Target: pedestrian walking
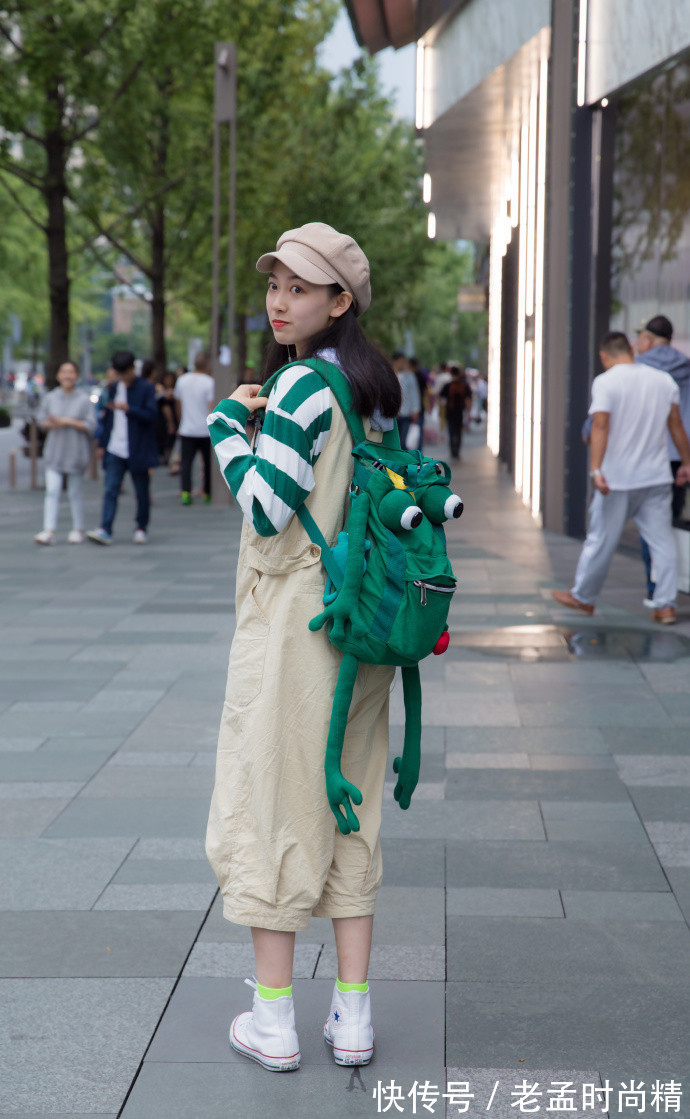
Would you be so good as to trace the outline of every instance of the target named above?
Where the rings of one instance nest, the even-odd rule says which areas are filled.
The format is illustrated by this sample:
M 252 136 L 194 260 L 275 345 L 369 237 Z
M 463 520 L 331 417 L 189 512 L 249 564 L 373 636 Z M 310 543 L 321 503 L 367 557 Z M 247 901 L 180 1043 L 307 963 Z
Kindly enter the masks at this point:
M 175 442 L 177 437 L 178 423 L 177 411 L 174 393 L 177 377 L 174 371 L 169 370 L 163 374 L 158 385 L 156 395 L 157 415 L 155 430 L 156 447 L 161 461 L 165 466 L 169 464 Z
M 451 380 L 441 390 L 440 396 L 444 399 L 446 407 L 446 422 L 448 431 L 451 457 L 455 460 L 459 460 L 464 426 L 467 412 L 471 405 L 472 395 L 463 367 L 453 364 L 450 368 Z
M 666 436 L 669 431 L 682 461 L 676 479 L 683 484 L 690 479 L 690 445 L 680 417 L 678 387 L 669 374 L 635 362 L 632 349 L 624 333 L 608 333 L 601 343 L 599 353 L 605 372 L 595 378 L 592 386 L 590 448 L 590 474 L 595 490 L 590 510 L 590 524 L 571 591 L 552 591 L 552 596 L 559 604 L 591 615 L 627 519 L 632 518 L 649 546 L 657 578 L 654 592 L 652 620 L 665 624 L 676 622 L 677 560 L 670 516 L 670 483 L 672 477 L 667 454 Z
M 408 360 L 402 352 L 398 351 L 392 355 L 392 365 L 399 381 L 401 393 L 401 401 L 400 412 L 397 418 L 401 447 L 409 447 L 411 440 L 414 444 L 414 449 L 418 448 L 419 438 L 410 429 L 412 424 L 421 426 L 422 420 L 422 400 L 417 377 L 410 367 Z
M 672 346 L 673 328 L 671 321 L 665 315 L 657 315 L 652 318 L 638 334 L 637 341 L 637 361 L 669 373 L 678 386 L 680 395 L 679 408 L 682 422 L 686 432 L 690 432 L 690 358 Z M 685 499 L 685 485 L 675 484 L 672 491 L 672 516 L 675 521 L 681 518 Z M 676 447 L 669 433 L 668 442 L 668 453 L 674 482 L 681 464 Z
M 98 428 L 97 437 L 102 456 L 105 476 L 103 504 L 100 527 L 87 532 L 88 539 L 97 544 L 110 545 L 120 492 L 125 473 L 130 472 L 136 497 L 134 544 L 146 544 L 150 512 L 149 469 L 158 465 L 154 429 L 157 413 L 155 391 L 151 383 L 136 376 L 134 354 L 129 351 L 119 351 L 114 354 L 111 363 L 117 374 L 117 382 L 110 386 L 102 420 Z
M 252 928 L 257 982 L 252 1010 L 235 1017 L 229 1035 L 233 1048 L 273 1071 L 297 1068 L 301 1060 L 291 991 L 295 932 L 308 926 L 311 916 L 333 918 L 339 972 L 323 1033 L 340 1065 L 367 1064 L 374 1050 L 367 977 L 375 903 L 382 876 L 380 839 L 381 805 L 388 750 L 388 698 L 394 670 L 387 666 L 360 666 L 342 754 L 349 778 L 364 793 L 357 834 L 340 834 L 326 796 L 324 769 L 327 736 L 341 657 L 323 630 L 311 632 L 307 623 L 322 610 L 325 579 L 319 553 L 293 512 L 303 503 L 331 545 L 342 530 L 353 470 L 352 443 L 345 417 L 321 378 L 306 365 L 294 365 L 282 375 L 266 401 L 257 385 L 242 385 L 208 417 L 219 466 L 245 517 L 237 574 L 236 627 L 230 657 L 226 698 L 219 736 L 216 778 L 207 833 L 207 852 L 223 893 L 225 918 Z M 264 374 L 268 376 L 290 360 L 319 356 L 338 365 L 349 381 L 354 407 L 368 431 L 390 429 L 400 404 L 400 388 L 392 368 L 364 336 L 357 320 L 371 301 L 368 259 L 353 239 L 318 221 L 282 234 L 275 249 L 260 257 L 256 269 L 269 275 L 266 305 L 275 341 L 268 353 Z M 265 421 L 253 448 L 245 435 L 248 417 L 265 406 Z
M 174 393 L 177 402 L 179 425 L 178 431 L 181 448 L 181 504 L 192 505 L 192 469 L 195 456 L 200 453 L 203 465 L 203 487 L 204 501 L 209 504 L 211 500 L 211 443 L 207 423 L 207 416 L 213 406 L 215 395 L 214 379 L 209 375 L 209 359 L 207 353 L 199 352 L 194 359 L 194 372 L 185 372 L 176 382 Z
M 68 536 L 68 544 L 83 543 L 85 524 L 83 490 L 83 478 L 90 461 L 92 437 L 96 427 L 96 420 L 89 394 L 77 387 L 79 373 L 75 363 L 67 361 L 60 366 L 57 373 L 58 386 L 44 397 L 39 410 L 38 424 L 47 434 L 43 452 L 45 467 L 45 492 L 43 529 L 33 537 L 39 545 L 54 545 L 58 520 L 60 496 L 63 486 L 63 478 L 67 476 L 67 489 L 72 519 L 72 529 Z

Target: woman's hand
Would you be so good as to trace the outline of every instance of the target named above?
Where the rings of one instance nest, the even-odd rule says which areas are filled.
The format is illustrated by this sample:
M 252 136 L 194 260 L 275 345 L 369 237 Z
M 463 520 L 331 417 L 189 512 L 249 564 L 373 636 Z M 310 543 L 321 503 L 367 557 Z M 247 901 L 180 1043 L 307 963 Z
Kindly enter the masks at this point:
M 259 395 L 261 391 L 261 386 L 250 384 L 244 384 L 239 386 L 229 398 L 231 400 L 237 400 L 252 412 L 265 408 L 268 402 L 268 398 Z

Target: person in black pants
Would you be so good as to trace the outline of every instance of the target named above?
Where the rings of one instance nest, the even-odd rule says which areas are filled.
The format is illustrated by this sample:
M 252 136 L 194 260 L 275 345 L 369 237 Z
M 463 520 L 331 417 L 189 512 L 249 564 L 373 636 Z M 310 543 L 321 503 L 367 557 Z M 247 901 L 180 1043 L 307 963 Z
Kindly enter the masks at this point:
M 465 414 L 471 403 L 471 392 L 464 371 L 461 366 L 453 365 L 450 369 L 452 380 L 441 389 L 440 396 L 446 400 L 446 418 L 449 437 L 451 457 L 455 460 L 459 460 L 463 429 L 465 420 Z

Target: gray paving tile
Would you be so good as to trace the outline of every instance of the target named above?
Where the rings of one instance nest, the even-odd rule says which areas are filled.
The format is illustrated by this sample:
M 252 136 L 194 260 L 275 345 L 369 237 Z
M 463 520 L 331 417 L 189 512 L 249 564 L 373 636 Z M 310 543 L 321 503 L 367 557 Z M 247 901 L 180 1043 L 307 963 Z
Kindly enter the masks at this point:
M 646 831 L 639 820 L 633 821 L 602 820 L 598 821 L 575 819 L 567 820 L 560 819 L 545 822 L 547 840 L 579 840 L 587 842 L 648 844 L 649 840 Z
M 690 867 L 690 823 L 648 822 L 645 827 L 659 859 L 665 867 Z
M 672 721 L 662 705 L 654 697 L 642 702 L 609 700 L 600 700 L 593 704 L 588 704 L 578 700 L 554 700 L 547 702 L 518 702 L 519 722 L 526 727 L 563 726 L 594 726 L 600 728 L 606 726 L 664 728 L 672 725 Z
M 498 918 L 490 921 L 469 917 L 448 917 L 447 973 L 449 981 L 557 984 L 567 981 L 585 986 L 616 978 L 623 985 L 629 982 L 646 983 L 653 988 L 690 979 L 690 942 L 684 922 L 603 921 L 566 917 L 565 921 L 519 918 Z
M 5 839 L 0 842 L 0 909 L 44 910 L 90 909 L 132 847 L 132 841 L 124 839 L 52 839 Z
M 611 752 L 617 754 L 650 754 L 654 753 L 669 754 L 687 754 L 688 733 L 676 727 L 661 726 L 656 728 L 628 726 L 620 727 L 601 727 L 601 734 Z
M 627 790 L 616 773 L 605 771 L 574 770 L 569 772 L 548 770 L 532 771 L 473 771 L 454 772 L 449 770 L 446 787 L 446 798 L 456 800 L 497 799 L 504 797 L 510 800 L 597 800 L 611 801 L 628 800 Z
M 639 818 L 634 806 L 629 800 L 608 802 L 604 801 L 562 801 L 543 799 L 540 804 L 544 820 L 548 823 L 556 820 L 569 821 L 588 821 L 597 823 L 607 821 L 637 823 Z
M 628 785 L 654 787 L 670 786 L 675 788 L 690 787 L 690 756 L 652 754 L 648 755 L 628 755 L 614 755 L 621 778 Z
M 448 749 L 473 752 L 552 753 L 557 746 L 558 753 L 593 754 L 608 754 L 609 748 L 600 727 L 537 726 L 496 728 L 484 727 L 448 728 L 446 734 Z
M 111 685 L 99 690 L 83 709 L 85 713 L 99 712 L 108 713 L 122 710 L 145 713 L 151 710 L 165 695 L 165 689 L 117 689 Z
M 690 796 L 686 788 L 657 787 L 649 787 L 631 786 L 629 790 L 630 796 L 643 820 L 678 822 L 690 822 Z
M 195 838 L 141 838 L 131 852 L 128 861 L 141 859 L 150 860 L 205 860 L 205 847 L 204 840 L 202 836 Z
M 197 978 L 214 977 L 225 979 L 252 976 L 256 969 L 253 947 L 251 943 L 202 941 L 194 945 L 184 970 L 184 976 Z M 321 951 L 321 944 L 299 944 L 295 946 L 293 980 L 309 979 L 313 977 Z
M 5 978 L 177 977 L 202 920 L 197 912 L 128 912 L 34 911 L 0 913 L 0 974 Z
M 489 917 L 528 917 L 563 918 L 564 914 L 558 890 L 546 889 L 480 887 L 448 888 L 446 895 L 447 913 L 449 917 L 458 916 Z
M 64 800 L 68 800 L 78 795 L 85 782 L 49 781 L 11 781 L 9 782 L 0 782 L 0 800 L 30 800 L 56 798 Z
M 537 802 L 487 799 L 448 800 L 442 803 L 413 802 L 408 811 L 403 811 L 394 803 L 384 803 L 382 833 L 387 838 L 444 838 L 449 840 L 470 839 L 498 840 L 502 839 L 537 840 L 545 837 Z
M 190 910 L 204 912 L 208 909 L 218 885 L 214 882 L 206 884 L 173 883 L 169 884 L 134 884 L 124 885 L 112 884 L 107 887 L 93 906 L 97 910 L 122 911 L 126 910 L 143 911 L 185 911 Z
M 4 1070 L 3 1106 L 19 1111 L 118 1112 L 173 985 L 171 979 L 17 979 L 0 981 L 0 989 L 7 1032 L 0 1057 Z
M 199 799 L 159 798 L 144 797 L 130 798 L 121 797 L 116 799 L 96 798 L 82 798 L 70 804 L 56 822 L 49 827 L 45 834 L 52 838 L 78 836 L 112 837 L 119 836 L 151 836 L 172 837 L 189 836 L 200 837 L 205 834 L 209 803 L 208 798 Z
M 564 975 L 561 983 L 549 983 L 543 976 L 531 982 L 448 982 L 446 990 L 446 1058 L 449 1065 L 481 1068 L 500 1067 L 517 1069 L 569 1066 L 594 1069 L 621 1064 L 634 1072 L 649 1065 L 661 1073 L 683 1066 L 687 1059 L 687 999 L 676 981 L 647 983 L 632 979 L 622 985 L 618 976 L 598 978 L 595 984 Z M 568 922 L 551 922 L 552 926 L 568 927 Z M 677 926 L 654 925 L 656 931 Z
M 201 1113 L 205 1119 L 228 1119 L 229 1100 L 237 1109 L 236 1114 L 244 1119 L 265 1119 L 266 1115 L 282 1115 L 311 1119 L 324 1115 L 324 1100 L 346 1119 L 371 1119 L 377 1106 L 371 1095 L 379 1080 L 390 1081 L 393 1066 L 375 1057 L 371 1064 L 358 1072 L 331 1065 L 314 1066 L 306 1061 L 301 1037 L 303 1064 L 298 1073 L 282 1076 L 268 1076 L 258 1065 L 245 1059 L 242 1067 L 217 1064 L 199 1065 L 189 1064 L 163 1065 L 146 1061 L 122 1115 L 122 1119 L 188 1119 Z M 442 1062 L 430 1064 L 417 1058 L 414 1067 L 419 1079 L 439 1084 L 443 1083 L 445 1072 Z
M 618 922 L 627 921 L 683 921 L 683 915 L 672 893 L 668 892 L 645 892 L 575 891 L 564 890 L 562 895 L 566 918 L 577 918 L 585 920 Z
M 5 753 L 28 753 L 37 750 L 46 739 L 42 737 L 16 737 L 12 738 L 6 737 L 0 737 L 0 752 Z
M 377 944 L 410 945 L 439 945 L 445 942 L 445 905 L 443 889 L 417 886 L 391 886 L 383 885 L 377 898 L 374 926 L 374 940 Z
M 83 798 L 132 798 L 136 797 L 159 798 L 205 798 L 210 804 L 214 773 L 198 767 L 194 769 L 177 765 L 167 767 L 157 765 L 149 767 L 140 766 L 134 772 L 124 766 L 106 766 L 92 779 L 83 791 Z
M 653 891 L 666 889 L 666 880 L 651 846 L 609 843 L 604 844 L 575 841 L 524 842 L 517 844 L 509 842 L 449 842 L 447 846 L 447 882 L 449 887 L 487 886 L 509 888 L 594 889 Z
M 449 770 L 458 769 L 530 769 L 530 757 L 525 753 L 493 752 L 472 753 L 464 751 L 448 750 L 446 756 L 446 766 Z
M 57 752 L 62 756 L 68 753 L 78 753 L 92 751 L 112 755 L 122 744 L 125 739 L 125 734 L 118 737 L 112 737 L 98 733 L 82 736 L 51 736 L 46 738 L 41 748 L 41 754 Z
M 118 767 L 125 766 L 163 767 L 168 766 L 190 766 L 197 755 L 193 752 L 166 752 L 162 750 L 136 751 L 132 750 L 122 750 L 115 754 L 109 765 Z
M 464 1097 L 465 1084 L 472 1097 L 464 1114 L 473 1119 L 486 1115 L 487 1109 L 495 1119 L 511 1119 L 536 1105 L 538 1112 L 564 1111 L 574 1119 L 589 1119 L 592 1114 L 592 1104 L 596 1103 L 595 1089 L 600 1087 L 600 1077 L 597 1071 L 588 1072 L 568 1070 L 527 1069 L 522 1064 L 517 1068 L 490 1069 L 484 1068 L 447 1068 L 447 1081 L 463 1086 L 457 1098 L 463 1108 L 468 1097 Z M 459 1113 L 457 1105 L 448 1098 L 446 1117 L 456 1119 Z M 525 1110 L 515 1107 L 521 1099 Z
M 616 769 L 615 761 L 610 757 L 603 755 L 587 755 L 555 754 L 529 754 L 530 767 L 536 770 L 597 770 Z
M 443 945 L 428 945 L 388 944 L 382 946 L 375 943 L 371 951 L 368 976 L 371 980 L 444 981 L 446 972 L 445 957 L 445 949 Z M 336 949 L 326 946 L 319 957 L 315 978 L 329 978 L 335 981 L 338 971 Z
M 0 838 L 17 838 L 40 837 L 44 831 L 61 813 L 70 801 L 52 798 L 32 800 L 29 807 L 24 799 L 14 798 L 0 801 Z
M 112 751 L 82 750 L 64 750 L 57 754 L 43 750 L 0 754 L 0 781 L 38 782 L 43 781 L 87 781 L 107 760 Z
M 145 1065 L 151 1062 L 177 1063 L 186 1062 L 204 1062 L 206 1067 L 218 1063 L 244 1068 L 248 1066 L 260 1073 L 264 1071 L 233 1051 L 228 1043 L 228 1031 L 231 1019 L 242 1010 L 251 1008 L 252 992 L 240 979 L 183 978 L 178 985 L 150 1047 Z M 442 983 L 376 981 L 371 983 L 372 1017 L 376 1034 L 374 1061 L 371 1070 L 379 1066 L 420 1067 L 431 1062 L 443 1065 L 443 1015 L 444 995 Z M 297 1027 L 302 1055 L 301 1077 L 309 1067 L 334 1068 L 331 1052 L 323 1041 L 322 1031 L 333 989 L 333 982 L 329 978 L 296 982 L 293 989 Z M 277 1079 L 283 1081 L 294 1078 L 264 1076 L 263 1081 Z
M 113 880 L 112 885 L 123 885 L 202 883 L 216 885 L 216 880 L 209 863 L 205 858 L 195 859 L 150 859 L 129 857 L 119 869 Z

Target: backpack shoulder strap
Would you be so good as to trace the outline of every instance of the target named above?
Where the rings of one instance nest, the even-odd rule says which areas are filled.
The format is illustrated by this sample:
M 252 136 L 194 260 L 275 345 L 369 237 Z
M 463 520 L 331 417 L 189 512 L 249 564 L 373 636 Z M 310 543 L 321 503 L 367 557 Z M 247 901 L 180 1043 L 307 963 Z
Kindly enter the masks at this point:
M 318 358 L 307 358 L 288 363 L 270 377 L 263 387 L 262 393 L 268 395 L 275 385 L 279 377 L 289 368 L 296 366 L 307 366 L 320 376 L 327 384 L 341 409 L 345 418 L 352 438 L 355 445 L 366 440 L 366 436 L 361 418 L 354 412 L 350 387 L 344 374 L 333 364 Z

